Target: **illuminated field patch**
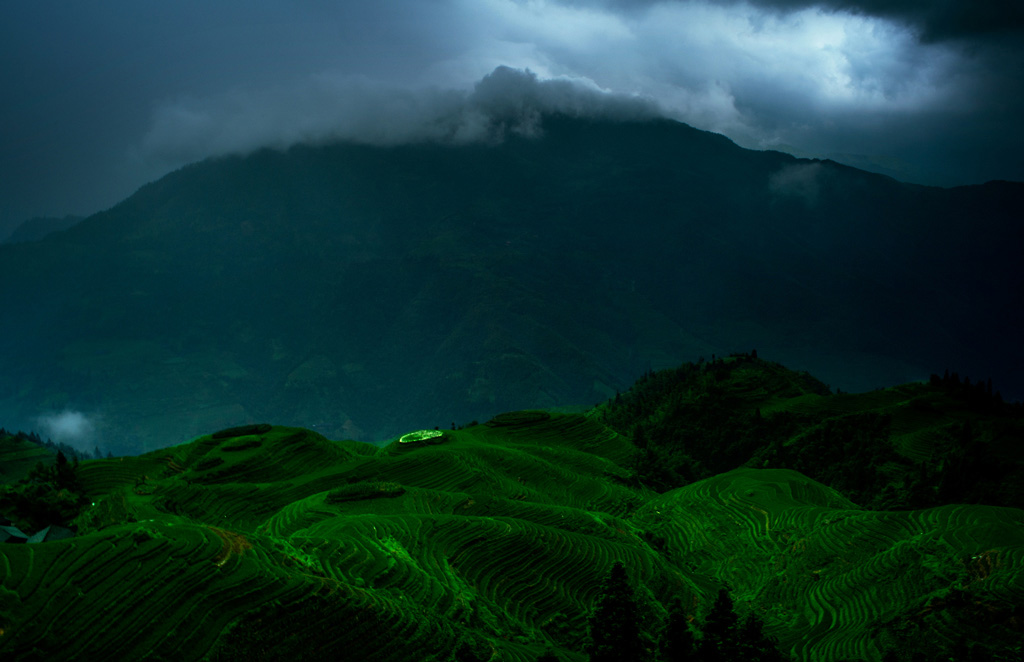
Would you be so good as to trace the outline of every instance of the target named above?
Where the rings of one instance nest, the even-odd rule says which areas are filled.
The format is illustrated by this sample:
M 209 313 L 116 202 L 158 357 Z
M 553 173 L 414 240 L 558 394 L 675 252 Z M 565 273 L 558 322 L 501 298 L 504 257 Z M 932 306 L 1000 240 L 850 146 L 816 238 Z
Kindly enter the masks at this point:
M 436 430 L 418 430 L 420 431 L 410 432 L 400 437 L 399 442 L 404 444 L 411 443 L 420 442 L 432 439 L 436 439 L 443 436 L 443 432 Z

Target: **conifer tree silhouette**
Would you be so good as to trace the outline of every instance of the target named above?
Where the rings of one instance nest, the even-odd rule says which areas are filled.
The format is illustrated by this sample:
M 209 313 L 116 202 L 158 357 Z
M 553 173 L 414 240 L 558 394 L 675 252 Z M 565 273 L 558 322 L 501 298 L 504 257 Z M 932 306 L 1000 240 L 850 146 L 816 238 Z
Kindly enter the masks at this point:
M 733 604 L 728 590 L 722 588 L 719 592 L 714 604 L 707 616 L 702 631 L 702 638 L 697 650 L 700 662 L 730 662 L 740 659 L 738 640 L 738 617 L 733 608 Z
M 560 658 L 549 647 L 541 656 L 537 658 L 536 662 L 561 662 Z
M 644 652 L 638 620 L 637 603 L 633 590 L 629 583 L 624 565 L 618 560 L 613 566 L 605 582 L 596 606 L 588 621 L 589 641 L 586 650 L 591 662 L 642 662 Z
M 739 649 L 740 659 L 750 662 L 781 662 L 783 658 L 774 640 L 763 632 L 763 621 L 752 614 L 748 614 L 739 627 L 737 641 Z
M 669 615 L 661 636 L 660 647 L 661 662 L 685 662 L 694 660 L 694 636 L 679 597 L 673 599 L 668 608 Z

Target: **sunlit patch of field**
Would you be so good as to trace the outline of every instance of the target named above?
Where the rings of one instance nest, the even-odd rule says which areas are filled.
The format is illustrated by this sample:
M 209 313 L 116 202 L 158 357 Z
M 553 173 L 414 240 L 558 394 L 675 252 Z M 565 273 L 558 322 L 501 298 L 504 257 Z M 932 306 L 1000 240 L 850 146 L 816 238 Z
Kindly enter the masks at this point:
M 214 564 L 219 567 L 223 566 L 233 555 L 241 555 L 247 550 L 252 549 L 252 545 L 245 536 L 236 532 L 226 530 L 210 526 L 210 530 L 222 539 L 222 546 L 220 551 L 214 560 Z

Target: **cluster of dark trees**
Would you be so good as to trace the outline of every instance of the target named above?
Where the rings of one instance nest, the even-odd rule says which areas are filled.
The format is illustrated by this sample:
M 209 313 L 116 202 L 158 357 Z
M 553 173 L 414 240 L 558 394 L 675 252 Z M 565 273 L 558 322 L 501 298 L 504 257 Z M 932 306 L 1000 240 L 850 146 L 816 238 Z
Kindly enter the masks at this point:
M 752 613 L 741 619 L 735 610 L 729 591 L 721 588 L 714 603 L 700 624 L 686 612 L 678 597 L 669 604 L 667 617 L 655 638 L 650 635 L 639 614 L 645 613 L 629 581 L 624 565 L 617 561 L 606 579 L 596 605 L 588 619 L 588 642 L 586 650 L 590 662 L 781 662 L 790 659 L 779 650 L 777 639 L 765 633 L 763 621 Z M 930 662 L 937 659 L 959 662 L 1019 662 L 1024 659 L 1024 647 L 994 647 L 961 639 L 950 649 L 929 654 L 919 650 L 888 649 L 882 662 Z M 536 662 L 560 662 L 560 657 L 549 648 Z M 851 659 L 838 662 L 856 662 Z
M 932 373 L 929 383 L 934 387 L 942 389 L 948 394 L 961 400 L 975 411 L 987 413 L 999 411 L 1004 403 L 1001 393 L 993 390 L 992 379 L 972 381 L 966 375 L 962 380 L 958 372 L 950 373 L 947 368 L 942 377 Z
M 26 477 L 15 484 L 0 485 L 0 511 L 25 531 L 36 531 L 51 525 L 70 526 L 88 500 L 77 475 L 78 459 L 70 460 L 59 450 L 53 465 L 47 466 L 39 461 Z
M 919 506 L 908 502 L 909 496 L 894 487 L 907 482 L 899 478 L 913 475 L 914 464 L 895 451 L 890 439 L 891 416 L 872 412 L 863 412 L 828 418 L 819 422 L 804 416 L 781 413 L 772 416 L 792 421 L 795 442 L 788 443 L 788 438 L 773 437 L 753 454 L 747 466 L 769 466 L 796 470 L 839 491 L 856 503 L 878 510 Z M 921 491 L 918 498 L 924 498 L 927 494 Z
M 788 373 L 780 366 L 756 359 L 756 352 L 734 355 L 724 359 L 713 356 L 710 362 L 685 363 L 673 369 L 645 373 L 625 394 L 618 394 L 602 411 L 604 422 L 624 435 L 631 436 L 639 450 L 633 464 L 636 482 L 662 492 L 742 466 L 758 451 L 773 440 L 784 441 L 800 430 L 805 423 L 796 415 L 761 416 L 759 410 L 748 406 L 737 392 L 734 376 L 737 369 L 751 364 L 774 367 Z M 799 388 L 799 392 L 829 393 L 829 387 L 805 373 L 791 373 L 800 386 L 782 383 L 770 385 L 779 390 Z
M 954 374 L 931 378 L 930 389 L 943 398 L 936 406 L 923 397 L 911 405 L 924 409 L 935 406 L 952 407 L 966 413 L 962 420 L 939 433 L 932 458 L 916 464 L 897 452 L 892 440 L 890 416 L 872 411 L 853 412 L 843 415 L 778 411 L 763 416 L 751 394 L 762 388 L 766 396 L 805 393 L 829 394 L 828 387 L 804 373 L 793 373 L 749 354 L 682 365 L 675 369 L 646 373 L 631 389 L 608 402 L 602 412 L 604 422 L 633 440 L 637 449 L 632 465 L 634 481 L 661 493 L 741 466 L 794 469 L 837 490 L 861 506 L 878 510 L 917 509 L 952 503 L 981 503 L 1024 508 L 1024 462 L 994 456 L 991 438 L 1020 434 L 1024 409 L 1003 403 L 988 381 L 971 382 Z M 752 387 L 750 380 L 762 380 Z
M 713 605 L 706 615 L 701 626 L 697 628 L 678 598 L 669 603 L 668 615 L 655 641 L 646 631 L 639 615 L 642 611 L 622 563 L 617 561 L 606 579 L 596 606 L 588 620 L 589 641 L 586 651 L 591 662 L 779 662 L 786 659 L 778 649 L 776 640 L 764 633 L 762 621 L 752 614 L 741 620 L 735 610 L 728 590 L 721 589 Z M 539 658 L 537 662 L 557 662 L 560 658 L 550 649 Z
M 11 437 L 32 443 L 49 449 L 55 452 L 61 452 L 68 458 L 75 460 L 80 460 L 112 458 L 112 453 L 108 451 L 106 455 L 102 454 L 98 445 L 92 451 L 86 450 L 81 450 L 62 442 L 54 442 L 50 439 L 43 440 L 39 434 L 33 431 L 26 433 L 22 431 L 10 432 L 0 427 L 0 438 Z

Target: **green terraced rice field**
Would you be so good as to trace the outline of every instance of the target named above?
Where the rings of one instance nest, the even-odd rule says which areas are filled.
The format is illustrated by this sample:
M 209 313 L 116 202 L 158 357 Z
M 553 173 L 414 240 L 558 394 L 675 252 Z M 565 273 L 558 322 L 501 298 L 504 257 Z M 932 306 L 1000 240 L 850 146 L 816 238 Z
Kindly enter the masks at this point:
M 978 608 L 997 612 L 1021 603 L 1024 580 L 1013 562 L 1024 550 L 1024 511 L 984 506 L 948 506 L 921 511 L 877 512 L 860 510 L 837 493 L 792 471 L 739 469 L 669 493 L 653 500 L 638 514 L 639 523 L 669 540 L 668 554 L 733 587 L 738 600 L 763 613 L 770 629 L 797 659 L 881 659 L 885 645 L 896 646 L 907 622 L 934 627 L 930 632 L 952 644 L 964 629 L 943 627 L 941 610 L 933 607 L 955 589 L 975 594 Z
M 634 449 L 629 440 L 583 415 L 521 412 L 417 442 L 394 442 L 378 449 L 352 442 L 333 442 L 306 430 L 276 427 L 240 436 L 215 435 L 141 457 L 84 462 L 79 473 L 93 503 L 79 519 L 80 536 L 48 544 L 0 546 L 0 658 L 58 654 L 66 660 L 228 660 L 264 651 L 270 657 L 303 651 L 307 659 L 332 659 L 330 651 L 342 648 L 354 659 L 413 660 L 449 650 L 467 636 L 496 660 L 532 661 L 549 645 L 565 660 L 583 662 L 585 620 L 614 561 L 623 560 L 654 618 L 663 618 L 668 600 L 677 595 L 699 619 L 723 583 L 731 587 L 741 613 L 756 611 L 794 659 L 822 661 L 851 657 L 879 660 L 884 646 L 914 636 L 951 637 L 983 626 L 981 614 L 1001 613 L 1024 598 L 1024 511 L 982 506 L 949 506 L 920 511 L 874 512 L 861 509 L 833 490 L 788 469 L 739 469 L 662 494 L 634 486 L 627 468 Z

